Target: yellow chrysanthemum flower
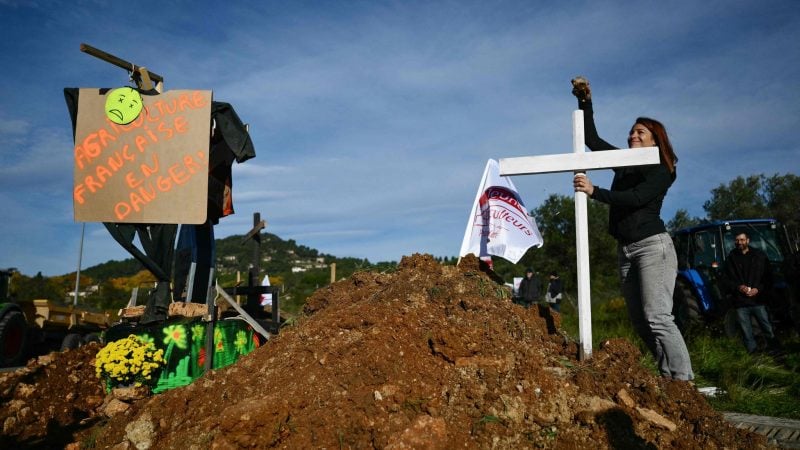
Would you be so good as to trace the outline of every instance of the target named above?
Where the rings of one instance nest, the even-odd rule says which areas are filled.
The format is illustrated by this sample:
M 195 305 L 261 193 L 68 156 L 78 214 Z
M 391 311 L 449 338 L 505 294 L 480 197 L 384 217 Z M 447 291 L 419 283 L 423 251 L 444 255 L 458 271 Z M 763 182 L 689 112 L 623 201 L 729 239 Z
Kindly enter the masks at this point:
M 135 335 L 131 335 L 126 338 L 110 343 L 98 352 L 95 363 L 95 372 L 97 377 L 103 379 L 109 384 L 128 384 L 133 383 L 140 384 L 144 381 L 150 381 L 154 372 L 164 365 L 163 350 L 155 348 L 153 342 L 144 340 Z

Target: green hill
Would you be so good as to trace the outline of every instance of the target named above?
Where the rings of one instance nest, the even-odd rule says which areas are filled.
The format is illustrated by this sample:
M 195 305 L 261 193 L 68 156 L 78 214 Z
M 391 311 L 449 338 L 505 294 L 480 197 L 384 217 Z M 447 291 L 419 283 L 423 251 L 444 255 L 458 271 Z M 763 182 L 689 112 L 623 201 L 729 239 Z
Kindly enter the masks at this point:
M 366 259 L 347 257 L 339 257 L 321 253 L 317 250 L 298 243 L 291 239 L 285 240 L 271 233 L 260 233 L 261 242 L 259 256 L 260 275 L 269 274 L 272 285 L 281 288 L 282 308 L 290 312 L 297 312 L 307 296 L 317 289 L 329 284 L 331 275 L 331 264 L 336 263 L 336 279 L 345 278 L 360 270 L 390 270 L 396 266 L 397 262 L 382 262 L 374 264 Z M 249 268 L 253 263 L 256 244 L 253 239 L 243 242 L 244 236 L 235 235 L 216 240 L 216 274 L 221 285 L 230 286 L 241 280 L 246 283 Z M 114 260 L 83 269 L 81 274 L 102 285 L 111 278 L 131 277 L 143 270 L 143 266 L 133 258 L 120 261 Z

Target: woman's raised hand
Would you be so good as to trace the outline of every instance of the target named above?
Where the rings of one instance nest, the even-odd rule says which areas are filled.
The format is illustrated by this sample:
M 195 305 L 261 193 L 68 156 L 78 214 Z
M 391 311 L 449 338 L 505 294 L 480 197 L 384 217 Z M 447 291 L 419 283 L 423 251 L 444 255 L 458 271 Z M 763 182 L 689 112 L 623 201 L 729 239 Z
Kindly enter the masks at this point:
M 572 86 L 573 84 L 572 94 L 581 101 L 591 100 L 591 90 L 589 82 L 585 77 L 581 76 L 577 76 L 571 80 Z

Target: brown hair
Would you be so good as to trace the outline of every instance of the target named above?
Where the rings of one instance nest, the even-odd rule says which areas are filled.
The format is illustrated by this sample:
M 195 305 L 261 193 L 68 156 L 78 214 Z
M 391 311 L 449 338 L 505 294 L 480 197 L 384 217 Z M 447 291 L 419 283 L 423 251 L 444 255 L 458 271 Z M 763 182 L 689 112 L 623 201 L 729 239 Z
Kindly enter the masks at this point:
M 675 166 L 677 163 L 678 159 L 674 152 L 665 128 L 663 124 L 656 120 L 646 117 L 640 117 L 636 119 L 635 124 L 640 124 L 647 128 L 653 135 L 656 146 L 659 146 L 661 164 L 665 165 L 671 173 L 675 173 Z

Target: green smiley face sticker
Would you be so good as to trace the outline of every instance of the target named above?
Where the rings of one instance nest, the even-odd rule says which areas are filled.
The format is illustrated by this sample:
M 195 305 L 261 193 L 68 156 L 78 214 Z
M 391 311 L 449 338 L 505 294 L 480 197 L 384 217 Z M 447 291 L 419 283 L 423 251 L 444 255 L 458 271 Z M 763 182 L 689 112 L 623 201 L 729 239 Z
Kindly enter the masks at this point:
M 143 107 L 142 99 L 140 93 L 129 86 L 108 91 L 105 106 L 106 116 L 113 122 L 117 124 L 124 125 L 134 121 L 139 115 Z

